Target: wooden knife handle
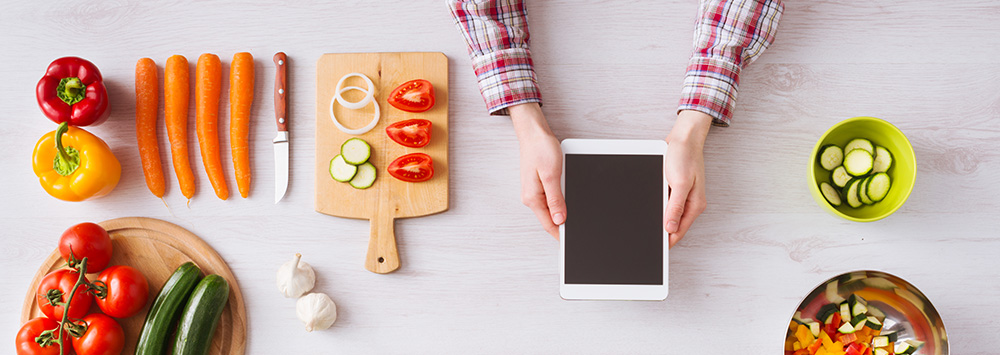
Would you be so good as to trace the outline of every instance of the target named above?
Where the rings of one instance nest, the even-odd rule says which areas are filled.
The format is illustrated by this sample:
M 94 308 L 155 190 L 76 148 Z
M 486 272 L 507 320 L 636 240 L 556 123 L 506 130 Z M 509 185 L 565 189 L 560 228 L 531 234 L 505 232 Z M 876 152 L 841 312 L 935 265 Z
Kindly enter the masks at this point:
M 275 117 L 278 131 L 288 131 L 287 125 L 288 121 L 286 106 L 286 97 L 287 93 L 286 82 L 286 69 L 288 62 L 284 52 L 279 52 L 274 55 L 273 59 L 276 66 L 276 71 L 274 97 Z
M 394 232 L 394 218 L 389 211 L 379 211 L 370 222 L 371 224 L 371 232 L 365 267 L 369 271 L 380 274 L 384 274 L 392 272 L 396 270 L 400 267 L 400 260 L 397 249 L 396 240 Z

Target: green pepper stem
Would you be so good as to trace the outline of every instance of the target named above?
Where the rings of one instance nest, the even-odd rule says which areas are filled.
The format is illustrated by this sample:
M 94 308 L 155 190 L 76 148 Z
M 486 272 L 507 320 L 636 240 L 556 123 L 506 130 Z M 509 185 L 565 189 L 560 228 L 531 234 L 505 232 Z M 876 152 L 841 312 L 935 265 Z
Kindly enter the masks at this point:
M 56 95 L 64 102 L 68 105 L 72 105 L 79 102 L 85 98 L 86 94 L 85 92 L 86 86 L 78 77 L 67 77 L 61 79 L 56 89 Z
M 54 160 L 53 169 L 62 176 L 69 176 L 80 166 L 79 152 L 72 147 L 64 147 L 62 141 L 62 137 L 68 130 L 68 122 L 62 122 L 55 132 L 55 145 L 58 153 Z

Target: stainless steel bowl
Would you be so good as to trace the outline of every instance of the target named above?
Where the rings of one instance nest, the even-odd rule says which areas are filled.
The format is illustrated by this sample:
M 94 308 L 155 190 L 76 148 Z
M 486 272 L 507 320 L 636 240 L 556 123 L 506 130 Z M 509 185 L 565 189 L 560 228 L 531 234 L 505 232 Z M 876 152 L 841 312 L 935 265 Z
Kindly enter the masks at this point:
M 805 297 L 796 309 L 804 318 L 814 318 L 819 308 L 825 304 L 847 298 L 853 293 L 867 300 L 869 305 L 874 305 L 886 315 L 883 325 L 883 332 L 898 331 L 899 340 L 915 339 L 926 343 L 915 353 L 925 355 L 949 355 L 947 334 L 941 317 L 928 299 L 915 286 L 896 276 L 883 272 L 866 270 L 846 273 L 834 277 L 819 285 Z M 793 330 L 787 330 L 785 339 L 792 335 Z M 785 351 L 785 355 L 793 352 Z

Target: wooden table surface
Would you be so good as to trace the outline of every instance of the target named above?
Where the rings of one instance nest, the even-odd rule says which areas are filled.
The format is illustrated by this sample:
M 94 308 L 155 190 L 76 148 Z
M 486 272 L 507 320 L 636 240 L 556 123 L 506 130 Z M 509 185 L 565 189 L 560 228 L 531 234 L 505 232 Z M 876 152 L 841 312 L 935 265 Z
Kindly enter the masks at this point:
M 187 228 L 207 241 L 228 261 L 242 286 L 249 314 L 249 354 L 386 353 L 779 353 L 789 315 L 805 292 L 833 275 L 856 269 L 878 269 L 901 276 L 923 290 L 944 318 L 955 354 L 993 354 L 1000 309 L 1000 239 L 996 228 L 1000 217 L 1000 35 L 1000 4 L 995 1 L 788 1 L 775 44 L 744 73 L 732 128 L 713 128 L 705 148 L 709 206 L 685 239 L 671 251 L 670 297 L 664 302 L 567 302 L 558 297 L 557 244 L 519 202 L 518 147 L 508 119 L 487 116 L 463 42 L 442 1 L 205 2 L 203 1 L 5 1 L 0 12 L 0 137 L 3 201 L 0 205 L 2 281 L 0 336 L 14 338 L 25 290 L 41 261 L 53 250 L 62 231 L 74 223 L 128 216 L 158 217 Z M 451 85 L 451 202 L 446 213 L 396 222 L 403 267 L 391 275 L 376 275 L 363 269 L 369 222 L 336 218 L 313 212 L 314 64 L 323 52 L 441 51 L 449 57 Z M 669 132 L 690 47 L 696 1 L 530 1 L 532 51 L 545 98 L 544 110 L 557 137 L 659 139 Z M 254 54 L 258 76 L 252 130 L 253 183 L 250 198 L 221 201 L 213 195 L 196 149 L 191 152 L 199 188 L 188 209 L 170 168 L 165 205 L 149 193 L 142 178 L 134 129 L 134 64 L 139 57 L 152 57 L 161 68 L 169 54 L 184 54 L 193 63 L 201 52 L 217 53 L 227 65 L 239 50 Z M 29 157 L 37 138 L 56 127 L 37 110 L 33 88 L 50 60 L 67 55 L 83 56 L 100 66 L 112 97 L 112 119 L 91 131 L 107 141 L 123 164 L 122 181 L 110 196 L 82 203 L 64 203 L 46 195 L 30 170 Z M 919 165 L 916 186 L 907 203 L 893 217 L 862 225 L 834 218 L 816 205 L 807 189 L 807 167 L 814 142 L 829 125 L 860 114 L 883 118 L 898 126 L 912 141 Z M 328 293 L 338 303 L 339 319 L 331 330 L 307 333 L 295 315 L 295 301 L 283 298 L 275 287 L 275 269 L 298 251 L 318 270 L 317 291 Z M 273 53 L 283 50 L 290 57 L 291 179 L 286 198 L 274 205 L 271 139 L 275 134 L 272 105 Z M 164 129 L 159 130 L 161 153 L 168 167 Z M 230 153 L 222 159 L 233 185 Z

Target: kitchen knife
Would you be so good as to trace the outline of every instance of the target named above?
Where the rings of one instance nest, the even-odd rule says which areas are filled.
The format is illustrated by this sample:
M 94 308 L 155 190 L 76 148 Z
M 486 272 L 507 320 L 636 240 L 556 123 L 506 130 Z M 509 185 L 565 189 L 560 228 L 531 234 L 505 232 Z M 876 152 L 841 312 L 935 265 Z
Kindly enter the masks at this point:
M 274 55 L 273 59 L 276 66 L 276 72 L 274 98 L 274 105 L 277 128 L 277 136 L 273 139 L 274 150 L 275 172 L 275 204 L 279 202 L 286 193 L 288 181 L 289 157 L 289 143 L 288 120 L 286 108 L 286 97 L 287 93 L 286 84 L 286 76 L 287 58 L 284 52 L 279 52 Z

